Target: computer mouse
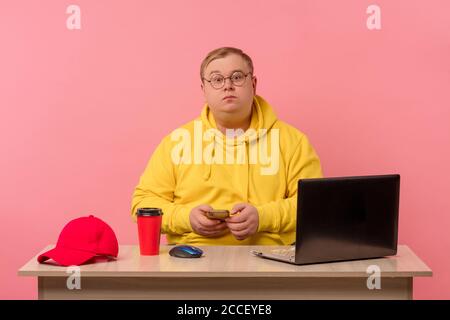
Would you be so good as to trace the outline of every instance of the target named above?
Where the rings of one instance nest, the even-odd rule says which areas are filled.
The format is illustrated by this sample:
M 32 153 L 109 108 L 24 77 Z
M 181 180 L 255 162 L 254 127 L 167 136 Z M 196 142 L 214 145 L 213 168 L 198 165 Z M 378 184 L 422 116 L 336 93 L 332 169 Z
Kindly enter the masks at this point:
M 201 249 L 193 246 L 187 245 L 179 245 L 174 247 L 169 251 L 169 255 L 172 256 L 182 258 L 198 258 L 202 256 L 203 252 Z

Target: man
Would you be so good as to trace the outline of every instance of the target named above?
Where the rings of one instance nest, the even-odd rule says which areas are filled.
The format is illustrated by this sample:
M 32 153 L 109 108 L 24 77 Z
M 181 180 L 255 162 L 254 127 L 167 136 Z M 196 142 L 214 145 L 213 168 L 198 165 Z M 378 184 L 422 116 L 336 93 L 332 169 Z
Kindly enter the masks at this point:
M 203 245 L 286 245 L 295 242 L 297 194 L 298 179 L 322 177 L 320 160 L 307 138 L 302 132 L 278 119 L 269 103 L 256 94 L 257 79 L 253 73 L 253 64 L 250 57 L 237 48 L 223 47 L 210 52 L 202 63 L 200 68 L 201 86 L 206 102 L 199 117 L 177 129 L 163 139 L 154 152 L 133 194 L 131 213 L 135 220 L 138 207 L 157 207 L 163 209 L 162 232 L 166 234 L 169 243 L 183 243 Z M 212 209 L 228 209 L 231 215 L 223 221 L 210 219 L 205 215 Z

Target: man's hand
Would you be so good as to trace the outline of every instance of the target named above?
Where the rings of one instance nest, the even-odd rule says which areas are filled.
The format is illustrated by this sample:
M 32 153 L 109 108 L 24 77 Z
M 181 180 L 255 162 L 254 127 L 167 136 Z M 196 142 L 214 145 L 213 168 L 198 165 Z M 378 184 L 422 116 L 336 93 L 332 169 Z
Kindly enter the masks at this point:
M 234 236 L 237 240 L 243 240 L 257 232 L 259 224 L 259 217 L 257 209 L 253 206 L 247 203 L 239 203 L 234 206 L 230 213 L 234 215 L 226 219 L 225 221 L 228 227 Z
M 208 237 L 214 237 L 222 235 L 228 231 L 227 224 L 223 221 L 210 219 L 206 217 L 206 212 L 213 210 L 212 206 L 206 205 L 201 205 L 192 209 L 189 216 L 191 225 L 194 231 L 198 234 Z

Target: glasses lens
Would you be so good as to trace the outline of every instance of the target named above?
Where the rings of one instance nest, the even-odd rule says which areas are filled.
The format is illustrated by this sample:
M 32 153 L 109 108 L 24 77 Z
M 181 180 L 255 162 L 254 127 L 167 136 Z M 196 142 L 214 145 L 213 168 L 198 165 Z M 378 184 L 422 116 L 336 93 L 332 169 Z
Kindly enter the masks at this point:
M 220 75 L 217 74 L 212 76 L 210 82 L 211 80 L 211 85 L 215 88 L 221 88 L 223 86 L 224 82 L 224 77 L 221 75 Z
M 235 72 L 231 77 L 231 79 L 234 85 L 240 86 L 244 84 L 245 80 L 245 75 L 241 72 Z

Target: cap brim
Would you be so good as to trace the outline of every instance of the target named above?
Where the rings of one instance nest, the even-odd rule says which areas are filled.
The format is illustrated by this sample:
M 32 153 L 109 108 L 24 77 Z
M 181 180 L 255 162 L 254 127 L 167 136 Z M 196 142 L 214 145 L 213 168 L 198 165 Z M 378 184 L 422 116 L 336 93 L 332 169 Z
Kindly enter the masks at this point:
M 38 262 L 41 263 L 49 259 L 51 259 L 58 263 L 58 264 L 63 266 L 80 265 L 86 262 L 92 258 L 95 257 L 95 253 L 65 248 L 60 248 L 56 247 L 38 256 Z

